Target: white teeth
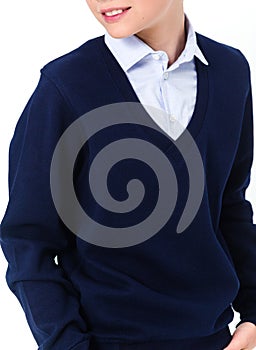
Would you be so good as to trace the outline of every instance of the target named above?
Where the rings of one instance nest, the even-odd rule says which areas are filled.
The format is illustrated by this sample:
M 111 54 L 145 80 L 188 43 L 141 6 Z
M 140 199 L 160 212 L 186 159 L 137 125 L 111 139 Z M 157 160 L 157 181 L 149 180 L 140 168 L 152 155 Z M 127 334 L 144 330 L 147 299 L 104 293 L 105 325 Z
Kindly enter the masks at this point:
M 122 13 L 124 11 L 120 9 L 117 10 L 114 10 L 110 12 L 106 12 L 105 15 L 107 16 L 111 16 Z

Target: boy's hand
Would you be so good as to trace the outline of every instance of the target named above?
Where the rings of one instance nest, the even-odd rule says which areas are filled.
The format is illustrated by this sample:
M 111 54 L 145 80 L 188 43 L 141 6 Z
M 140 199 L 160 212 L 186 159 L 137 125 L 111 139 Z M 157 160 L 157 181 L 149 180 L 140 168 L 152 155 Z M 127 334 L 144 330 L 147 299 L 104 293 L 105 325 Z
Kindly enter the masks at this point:
M 256 325 L 250 322 L 242 322 L 236 329 L 232 336 L 232 339 L 228 346 L 222 350 L 253 350 L 256 346 Z

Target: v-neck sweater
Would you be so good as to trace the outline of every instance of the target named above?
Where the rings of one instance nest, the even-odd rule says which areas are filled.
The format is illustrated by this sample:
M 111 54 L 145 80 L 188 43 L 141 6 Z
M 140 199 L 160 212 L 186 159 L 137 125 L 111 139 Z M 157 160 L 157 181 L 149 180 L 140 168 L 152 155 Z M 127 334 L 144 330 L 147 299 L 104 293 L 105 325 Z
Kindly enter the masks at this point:
M 127 76 L 136 93 L 143 105 L 149 105 L 165 111 L 167 113 L 152 113 L 152 110 L 148 112 L 157 124 L 175 140 L 187 126 L 193 112 L 196 98 L 197 88 L 197 78 L 194 55 L 207 66 L 208 63 L 197 44 L 195 32 L 191 23 L 186 14 L 185 16 L 186 42 L 182 51 L 177 59 L 172 64 L 168 64 L 169 59 L 167 53 L 161 49 L 156 51 L 135 35 L 123 38 L 114 38 L 106 31 L 104 35 L 104 41 L 120 65 Z
M 131 213 L 117 213 L 105 209 L 96 202 L 90 190 L 89 179 L 90 166 L 97 153 L 110 143 L 125 138 L 138 138 L 156 146 L 168 159 L 174 168 L 179 189 L 175 208 L 169 220 L 155 235 L 138 244 L 120 248 L 99 246 L 88 242 L 70 231 L 61 220 L 53 202 L 50 184 L 50 169 L 54 150 L 64 131 L 83 115 L 99 107 L 122 102 L 140 102 L 127 77 L 104 42 L 103 36 L 91 39 L 75 50 L 50 62 L 42 68 L 40 80 L 17 124 L 10 147 L 9 180 L 9 203 L 1 225 L 1 245 L 8 262 L 7 283 L 22 305 L 29 324 L 40 350 L 90 350 L 95 340 L 103 347 L 99 350 L 122 350 L 181 349 L 214 350 L 213 340 L 221 346 L 234 315 L 232 307 L 241 314 L 241 320 L 256 323 L 256 229 L 252 219 L 253 213 L 251 203 L 245 199 L 245 191 L 250 181 L 250 173 L 253 157 L 253 124 L 250 73 L 248 62 L 240 51 L 196 33 L 198 43 L 210 66 L 205 66 L 195 57 L 198 80 L 196 105 L 187 129 L 198 148 L 204 169 L 204 185 L 201 203 L 192 222 L 182 233 L 177 234 L 176 229 L 190 191 L 188 171 L 184 158 L 177 146 L 182 143 L 188 156 L 192 145 L 186 141 L 185 132 L 174 142 L 160 131 L 145 110 L 133 123 L 122 123 L 108 127 L 92 136 L 86 143 L 79 154 L 74 171 L 74 183 L 77 196 L 83 208 L 95 221 L 111 227 L 127 227 L 138 223 L 150 215 L 157 202 L 159 186 L 152 169 L 136 159 L 125 159 L 111 169 L 108 179 L 108 190 L 115 199 L 122 201 L 127 198 L 126 184 L 132 179 L 138 179 L 144 184 L 145 194 L 139 206 Z M 146 119 L 152 128 L 142 124 Z M 58 263 L 53 260 L 57 255 Z

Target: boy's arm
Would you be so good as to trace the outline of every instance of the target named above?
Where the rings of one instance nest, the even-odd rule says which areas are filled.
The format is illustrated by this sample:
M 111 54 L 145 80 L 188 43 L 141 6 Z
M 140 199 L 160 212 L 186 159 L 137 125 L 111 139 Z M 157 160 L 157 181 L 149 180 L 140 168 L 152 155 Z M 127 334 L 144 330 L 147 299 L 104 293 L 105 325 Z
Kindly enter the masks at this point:
M 252 96 L 250 73 L 250 69 L 247 61 L 246 61 L 248 76 L 248 90 L 244 112 L 243 121 L 239 144 L 231 172 L 224 192 L 220 222 L 220 228 L 229 248 L 240 282 L 240 289 L 232 305 L 236 311 L 240 313 L 241 320 L 236 326 L 246 321 L 256 324 L 256 226 L 253 222 L 253 211 L 251 203 L 245 199 L 245 192 L 250 182 L 251 169 L 253 158 L 253 119 Z
M 11 142 L 9 156 L 9 203 L 1 225 L 1 246 L 8 262 L 6 278 L 9 287 L 16 296 L 24 310 L 28 323 L 40 349 L 63 350 L 87 350 L 89 346 L 89 336 L 86 323 L 79 311 L 79 297 L 61 266 L 55 264 L 54 257 L 71 251 L 72 245 L 75 236 L 65 229 L 55 210 L 51 196 L 50 187 L 50 167 L 52 155 L 57 142 L 65 128 L 74 116 L 61 94 L 52 82 L 42 73 L 39 83 L 24 110 L 18 122 Z

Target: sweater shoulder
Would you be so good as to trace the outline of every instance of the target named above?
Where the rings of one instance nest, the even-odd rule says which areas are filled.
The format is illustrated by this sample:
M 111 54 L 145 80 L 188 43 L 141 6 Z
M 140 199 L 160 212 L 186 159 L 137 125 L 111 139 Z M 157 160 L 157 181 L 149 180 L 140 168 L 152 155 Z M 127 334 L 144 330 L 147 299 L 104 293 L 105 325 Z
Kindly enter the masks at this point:
M 40 71 L 44 74 L 51 80 L 58 84 L 66 82 L 84 76 L 90 72 L 90 68 L 100 59 L 100 55 L 98 53 L 98 47 L 97 42 L 101 37 L 96 37 L 88 40 L 80 46 L 69 52 L 61 56 L 56 58 L 44 65 Z

